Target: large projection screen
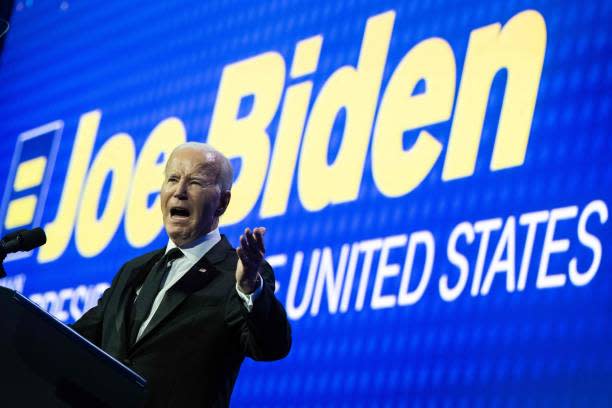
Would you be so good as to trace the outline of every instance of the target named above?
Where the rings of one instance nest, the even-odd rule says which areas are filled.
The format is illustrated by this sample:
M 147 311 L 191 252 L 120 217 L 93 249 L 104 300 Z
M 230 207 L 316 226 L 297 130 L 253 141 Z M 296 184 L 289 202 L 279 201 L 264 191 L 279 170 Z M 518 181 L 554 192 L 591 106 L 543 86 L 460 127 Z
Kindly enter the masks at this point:
M 22 228 L 44 227 L 49 243 L 35 251 L 10 255 L 4 263 L 8 275 L 0 284 L 18 290 L 64 323 L 73 322 L 94 305 L 124 261 L 166 244 L 158 198 L 164 163 L 173 147 L 185 141 L 207 141 L 229 157 L 235 169 L 232 201 L 220 228 L 235 246 L 244 227 L 266 226 L 267 259 L 277 271 L 277 296 L 286 309 L 293 328 L 293 348 L 287 359 L 272 363 L 244 362 L 232 399 L 232 405 L 291 406 L 609 406 L 612 402 L 612 244 L 611 227 L 612 182 L 610 1 L 452 1 L 448 0 L 364 1 L 158 1 L 16 0 L 0 58 L 0 236 Z

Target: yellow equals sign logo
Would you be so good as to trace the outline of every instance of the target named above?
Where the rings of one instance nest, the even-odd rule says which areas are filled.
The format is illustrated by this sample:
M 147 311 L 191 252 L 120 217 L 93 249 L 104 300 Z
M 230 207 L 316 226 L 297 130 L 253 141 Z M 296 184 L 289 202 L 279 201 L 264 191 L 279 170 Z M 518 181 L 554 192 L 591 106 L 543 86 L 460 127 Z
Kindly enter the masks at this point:
M 31 224 L 34 217 L 38 197 L 35 193 L 26 196 L 14 199 L 9 204 L 6 214 L 4 227 L 6 230 Z M 42 156 L 20 163 L 13 184 L 13 191 L 18 192 L 39 186 L 43 180 L 44 172 L 47 162 L 47 158 L 43 156 Z
M 18 137 L 0 209 L 3 221 L 0 227 L 0 231 L 3 236 L 12 230 L 19 228 L 34 228 L 40 226 L 41 220 L 58 149 L 63 125 L 63 121 L 55 121 L 22 133 Z M 11 255 L 7 260 L 20 258 L 29 255 L 20 253 Z

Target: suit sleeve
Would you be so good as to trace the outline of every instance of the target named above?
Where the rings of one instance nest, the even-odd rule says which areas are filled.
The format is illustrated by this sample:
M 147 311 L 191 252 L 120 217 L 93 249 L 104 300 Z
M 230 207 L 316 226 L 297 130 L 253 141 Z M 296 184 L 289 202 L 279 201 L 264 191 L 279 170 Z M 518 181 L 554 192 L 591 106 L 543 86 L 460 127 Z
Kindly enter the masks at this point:
M 120 275 L 124 268 L 123 266 L 113 279 L 110 287 L 106 289 L 98 301 L 97 305 L 88 310 L 84 315 L 71 325 L 73 329 L 96 345 L 100 347 L 102 336 L 102 332 L 104 313 L 108 302 L 115 288 Z
M 248 312 L 235 290 L 231 295 L 229 300 L 230 306 L 226 314 L 226 322 L 237 329 L 241 349 L 243 354 L 255 360 L 262 361 L 271 361 L 283 358 L 289 353 L 291 346 L 291 329 L 284 308 L 276 298 L 274 294 L 275 280 L 274 274 L 270 265 L 264 261 L 259 271 L 264 281 L 262 292 L 254 301 L 252 311 Z

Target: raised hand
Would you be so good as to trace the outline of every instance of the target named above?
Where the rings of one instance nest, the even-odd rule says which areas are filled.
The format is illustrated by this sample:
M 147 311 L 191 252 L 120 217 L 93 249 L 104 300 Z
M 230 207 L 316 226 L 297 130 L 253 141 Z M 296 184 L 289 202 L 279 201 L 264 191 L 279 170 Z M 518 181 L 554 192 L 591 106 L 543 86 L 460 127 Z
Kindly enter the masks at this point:
M 265 247 L 263 237 L 266 231 L 265 227 L 255 227 L 252 233 L 249 227 L 245 229 L 244 233 L 240 238 L 240 247 L 236 249 L 239 259 L 236 271 L 236 280 L 240 289 L 244 293 L 249 294 L 253 292 L 259 287 L 258 274 L 258 270 L 265 254 Z

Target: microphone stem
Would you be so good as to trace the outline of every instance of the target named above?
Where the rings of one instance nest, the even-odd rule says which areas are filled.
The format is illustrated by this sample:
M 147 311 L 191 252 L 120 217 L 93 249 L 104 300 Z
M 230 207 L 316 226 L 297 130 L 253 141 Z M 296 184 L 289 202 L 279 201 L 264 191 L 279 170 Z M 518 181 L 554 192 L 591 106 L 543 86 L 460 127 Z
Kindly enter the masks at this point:
M 6 277 L 7 275 L 3 265 L 3 263 L 8 253 L 6 249 L 4 241 L 0 241 L 0 279 Z

